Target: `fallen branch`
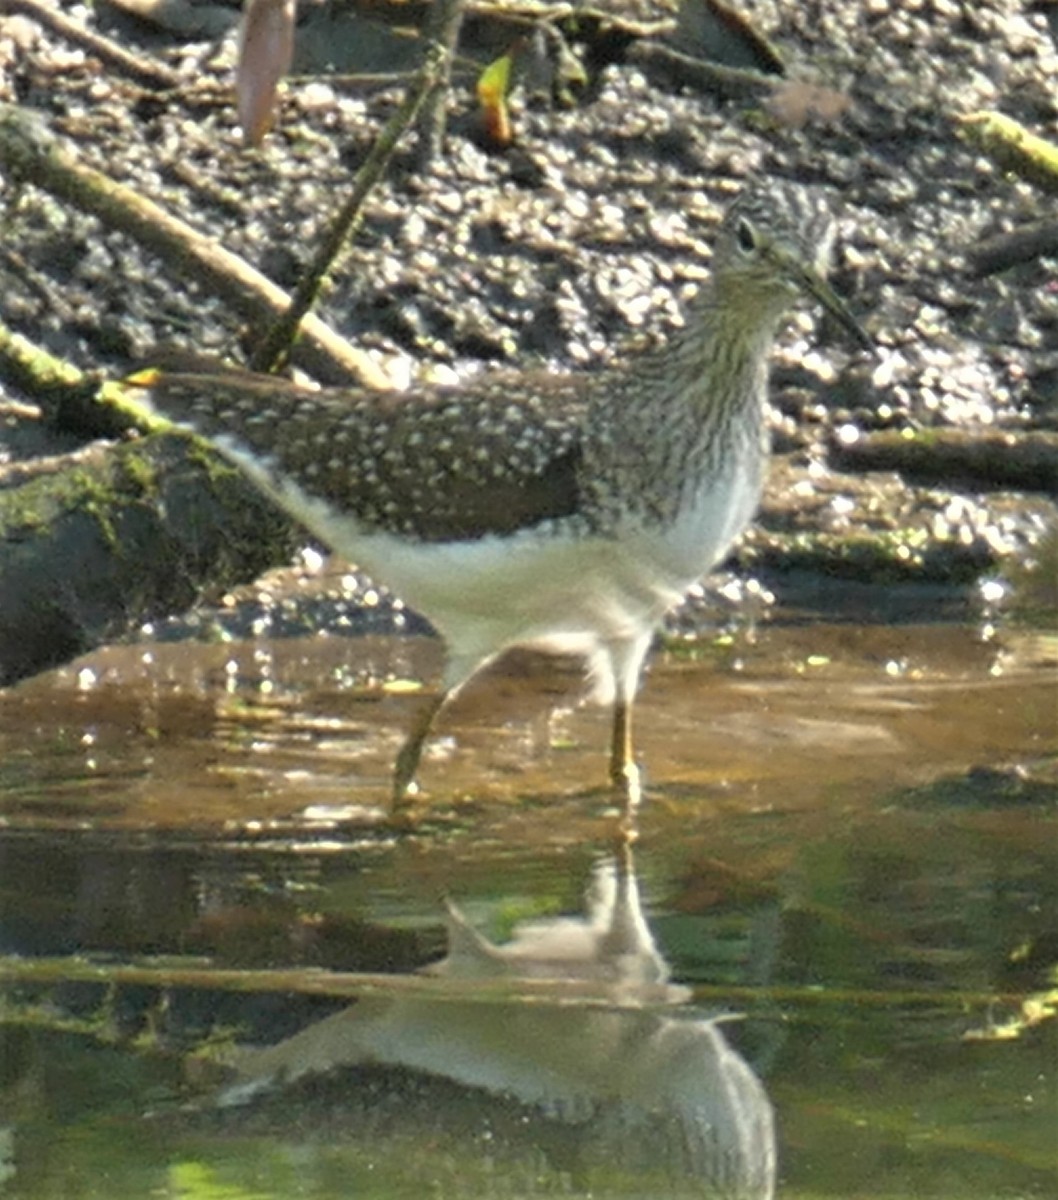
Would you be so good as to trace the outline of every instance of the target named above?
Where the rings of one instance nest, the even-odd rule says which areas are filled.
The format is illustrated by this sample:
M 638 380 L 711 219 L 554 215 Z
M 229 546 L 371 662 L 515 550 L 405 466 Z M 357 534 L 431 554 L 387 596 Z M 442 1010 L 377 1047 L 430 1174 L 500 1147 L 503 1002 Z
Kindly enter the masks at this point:
M 118 384 L 104 382 L 99 375 L 87 373 L 12 330 L 0 321 L 0 380 L 9 383 L 37 403 L 42 420 L 50 427 L 77 434 L 85 438 L 116 437 L 133 423 L 130 418 L 122 415 L 118 403 L 123 393 Z M 25 473 L 31 464 L 16 464 L 0 469 L 0 486 L 9 480 L 8 472 L 17 469 Z
M 69 18 L 60 11 L 38 0 L 4 0 L 3 9 L 8 12 L 18 12 L 35 20 L 63 38 L 100 60 L 104 65 L 127 76 L 143 86 L 158 90 L 176 88 L 182 79 L 176 71 L 141 54 L 132 54 L 111 40 L 88 29 L 82 24 Z
M 683 53 L 660 43 L 643 40 L 630 45 L 623 60 L 632 65 L 639 66 L 654 84 L 670 89 L 674 86 L 684 86 L 725 99 L 770 96 L 776 87 L 776 76 L 752 70 L 722 66 Z
M 252 370 L 266 373 L 276 370 L 289 356 L 299 329 L 304 330 L 311 317 L 306 315 L 317 296 L 327 274 L 342 248 L 361 223 L 366 199 L 383 174 L 402 135 L 414 119 L 427 95 L 437 84 L 447 55 L 441 46 L 429 44 L 422 67 L 409 86 L 402 103 L 378 136 L 369 154 L 358 170 L 350 195 L 333 221 L 314 258 L 303 274 L 288 308 L 273 324 L 251 356 Z
M 997 112 L 981 111 L 957 118 L 965 138 L 986 153 L 1001 170 L 1015 173 L 1048 193 L 1058 194 L 1058 146 L 1031 133 L 1018 122 Z
M 1026 262 L 1033 262 L 1042 256 L 1058 254 L 1058 221 L 1046 220 L 1022 226 L 1006 234 L 990 238 L 968 249 L 967 258 L 973 273 L 978 276 L 994 274 Z
M 926 482 L 958 482 L 980 490 L 1001 489 L 1058 493 L 1058 434 L 1039 431 L 972 431 L 945 428 L 924 431 L 908 436 L 900 432 L 885 431 L 863 436 L 850 443 L 834 440 L 829 449 L 829 465 L 840 471 L 892 471 Z
M 290 309 L 290 296 L 238 256 L 217 245 L 130 188 L 81 163 L 39 120 L 13 105 L 0 105 L 0 164 L 19 179 L 39 187 L 131 237 L 163 259 L 174 271 L 220 296 L 246 320 L 258 324 L 276 320 Z M 377 388 L 391 387 L 391 381 L 369 357 L 355 348 L 311 314 L 303 319 L 293 357 L 317 378 L 328 383 L 356 383 Z

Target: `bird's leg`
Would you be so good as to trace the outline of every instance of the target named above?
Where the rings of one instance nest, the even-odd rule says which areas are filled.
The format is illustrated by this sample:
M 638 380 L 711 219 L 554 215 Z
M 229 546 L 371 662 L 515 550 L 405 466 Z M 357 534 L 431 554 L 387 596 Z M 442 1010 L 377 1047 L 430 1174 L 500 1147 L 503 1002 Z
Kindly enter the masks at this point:
M 614 703 L 610 764 L 610 778 L 615 790 L 623 801 L 625 821 L 631 821 L 640 803 L 641 795 L 640 772 L 634 759 L 632 729 L 633 697 L 619 694 Z
M 614 690 L 613 720 L 610 759 L 610 780 L 622 807 L 621 833 L 624 838 L 636 837 L 636 814 L 641 798 L 641 785 L 640 772 L 635 760 L 633 744 L 633 707 L 643 661 L 650 647 L 652 636 L 649 631 L 641 637 L 609 644 L 609 651 Z
M 408 734 L 397 755 L 394 769 L 392 793 L 393 808 L 398 809 L 407 804 L 410 790 L 413 786 L 425 742 L 436 716 L 451 694 L 451 689 L 442 689 L 439 693 L 429 698 L 417 711 Z

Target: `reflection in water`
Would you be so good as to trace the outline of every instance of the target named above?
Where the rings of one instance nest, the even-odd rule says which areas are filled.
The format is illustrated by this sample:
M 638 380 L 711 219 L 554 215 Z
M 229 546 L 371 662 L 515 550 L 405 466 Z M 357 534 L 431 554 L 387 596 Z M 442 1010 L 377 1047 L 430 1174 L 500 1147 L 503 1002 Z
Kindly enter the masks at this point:
M 321 1103 L 346 1107 L 348 1137 L 456 1139 L 464 1153 L 486 1155 L 509 1181 L 511 1161 L 533 1161 L 533 1191 L 552 1192 L 558 1180 L 594 1195 L 711 1195 L 765 1200 L 774 1194 L 775 1143 L 772 1107 L 758 1078 L 725 1041 L 719 1020 L 682 1007 L 687 992 L 669 983 L 667 970 L 644 919 L 629 853 L 618 863 L 607 861 L 597 869 L 586 918 L 543 921 L 522 927 L 507 945 L 495 946 L 475 931 L 452 904 L 448 909 L 449 955 L 431 970 L 445 981 L 444 989 L 392 996 L 371 995 L 272 1048 L 245 1052 L 238 1082 L 222 1097 L 225 1106 L 281 1103 L 284 1119 L 303 1122 Z

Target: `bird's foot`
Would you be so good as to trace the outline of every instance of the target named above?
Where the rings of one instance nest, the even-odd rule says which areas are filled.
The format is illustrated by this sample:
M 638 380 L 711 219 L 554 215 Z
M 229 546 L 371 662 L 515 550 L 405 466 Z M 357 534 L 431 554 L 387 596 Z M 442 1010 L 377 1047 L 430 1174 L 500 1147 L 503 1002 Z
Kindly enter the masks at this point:
M 423 807 L 423 799 L 421 787 L 413 777 L 406 777 L 401 769 L 400 757 L 398 758 L 391 789 L 389 816 L 390 823 L 399 828 L 407 828 L 416 824 Z
M 408 734 L 397 755 L 394 766 L 391 795 L 391 812 L 393 816 L 406 815 L 415 805 L 420 795 L 420 789 L 416 777 L 425 743 L 435 717 L 447 698 L 447 692 L 441 692 L 436 696 L 428 698 L 416 714 Z
M 641 772 L 634 761 L 628 761 L 615 765 L 611 773 L 611 779 L 621 811 L 618 827 L 618 841 L 629 844 L 638 839 L 638 812 L 642 797 Z

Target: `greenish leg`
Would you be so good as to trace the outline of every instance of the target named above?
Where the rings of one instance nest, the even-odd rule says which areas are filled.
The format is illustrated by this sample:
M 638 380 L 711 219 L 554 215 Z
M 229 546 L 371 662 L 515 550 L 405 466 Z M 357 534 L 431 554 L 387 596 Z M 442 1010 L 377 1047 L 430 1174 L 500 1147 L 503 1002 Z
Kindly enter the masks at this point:
M 407 805 L 415 785 L 415 778 L 419 765 L 424 745 L 436 717 L 450 695 L 450 690 L 444 690 L 427 700 L 417 712 L 408 734 L 396 758 L 393 780 L 392 805 L 395 810 Z
M 610 765 L 610 777 L 615 790 L 623 802 L 623 818 L 625 823 L 632 823 L 641 799 L 640 772 L 634 759 L 632 729 L 632 702 L 619 697 L 614 704 L 614 709 Z

